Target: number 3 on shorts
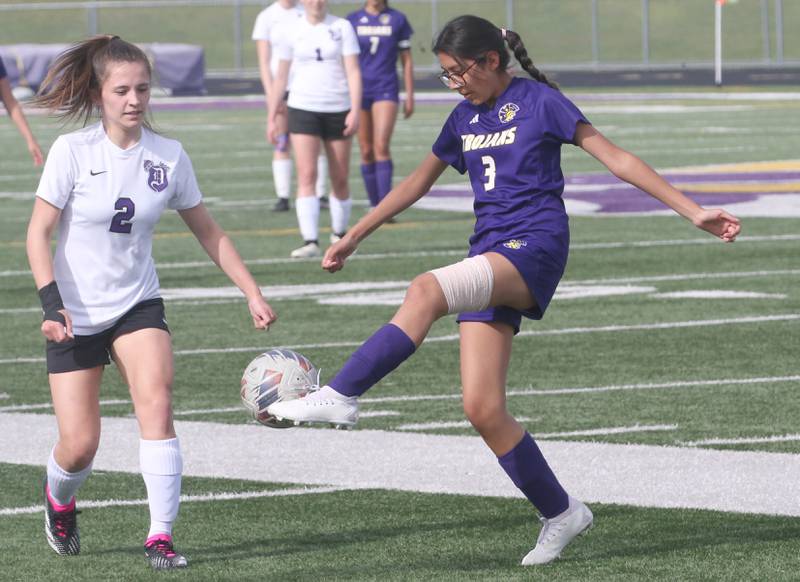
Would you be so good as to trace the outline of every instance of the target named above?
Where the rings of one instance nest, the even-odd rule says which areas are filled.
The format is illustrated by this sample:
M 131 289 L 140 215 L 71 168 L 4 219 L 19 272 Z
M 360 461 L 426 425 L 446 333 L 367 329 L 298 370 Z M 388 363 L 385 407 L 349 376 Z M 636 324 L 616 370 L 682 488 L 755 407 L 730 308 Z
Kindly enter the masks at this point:
M 488 178 L 483 189 L 488 192 L 493 189 L 495 185 L 496 167 L 494 159 L 490 156 L 486 155 L 481 158 L 481 160 L 485 167 L 485 173 L 484 175 Z

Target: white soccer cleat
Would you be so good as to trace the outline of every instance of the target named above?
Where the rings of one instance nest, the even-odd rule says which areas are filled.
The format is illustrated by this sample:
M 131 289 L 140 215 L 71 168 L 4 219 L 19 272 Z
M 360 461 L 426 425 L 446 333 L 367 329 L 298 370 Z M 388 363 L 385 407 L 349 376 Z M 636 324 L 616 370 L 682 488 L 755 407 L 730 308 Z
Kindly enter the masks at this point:
M 285 420 L 292 421 L 295 426 L 311 423 L 319 423 L 328 424 L 336 428 L 350 428 L 355 425 L 358 419 L 358 405 L 357 398 L 342 395 L 329 386 L 325 386 L 320 389 L 309 393 L 304 397 L 291 400 L 276 402 L 268 407 L 268 413 L 281 421 Z
M 570 497 L 568 509 L 560 515 L 550 519 L 540 518 L 543 525 L 538 537 L 536 545 L 523 559 L 520 565 L 524 566 L 546 564 L 558 558 L 563 550 L 575 537 L 588 531 L 593 524 L 593 515 L 587 506 L 580 501 Z
M 321 256 L 320 246 L 316 243 L 310 242 L 294 250 L 290 254 L 290 258 L 312 258 Z
M 337 234 L 333 233 L 331 233 L 329 238 L 330 244 L 334 244 L 340 241 L 342 237 Z

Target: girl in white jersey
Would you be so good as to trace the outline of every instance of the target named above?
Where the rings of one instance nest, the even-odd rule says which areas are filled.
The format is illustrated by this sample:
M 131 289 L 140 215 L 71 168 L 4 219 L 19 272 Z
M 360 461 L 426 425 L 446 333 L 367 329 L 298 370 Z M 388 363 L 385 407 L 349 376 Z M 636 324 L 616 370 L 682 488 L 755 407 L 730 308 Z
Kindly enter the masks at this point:
M 245 294 L 255 327 L 265 329 L 277 318 L 231 242 L 206 210 L 189 160 L 180 143 L 155 134 L 146 120 L 150 95 L 151 69 L 146 54 L 118 37 L 98 36 L 73 46 L 56 60 L 42 86 L 47 92 L 37 97 L 37 103 L 67 118 L 84 117 L 84 123 L 98 110 L 102 121 L 59 137 L 51 147 L 37 193 L 27 235 L 27 252 L 45 316 L 41 329 L 47 341 L 47 368 L 60 436 L 48 460 L 44 491 L 47 540 L 59 555 L 77 555 L 80 549 L 74 494 L 89 474 L 100 438 L 99 393 L 104 367 L 113 358 L 130 390 L 140 430 L 140 464 L 148 495 L 151 522 L 144 553 L 155 570 L 185 567 L 188 561 L 173 549 L 171 534 L 179 503 L 182 458 L 172 419 L 173 353 L 151 252 L 153 230 L 165 208 L 176 209 L 211 258 Z M 56 227 L 59 231 L 55 257 L 51 257 L 50 241 Z
M 318 236 L 319 202 L 316 198 L 314 189 L 317 176 L 317 160 L 322 139 L 328 159 L 329 173 L 333 192 L 330 201 L 332 243 L 340 239 L 347 229 L 351 208 L 348 180 L 349 162 L 353 135 L 357 132 L 362 89 L 358 58 L 359 46 L 355 33 L 349 21 L 327 14 L 327 0 L 302 0 L 306 12 L 291 32 L 289 41 L 282 46 L 277 76 L 273 84 L 270 98 L 268 132 L 271 143 L 277 144 L 279 136 L 278 115 L 280 101 L 286 90 L 291 67 L 292 74 L 288 100 L 288 127 L 297 170 L 297 192 L 296 211 L 304 244 L 290 254 L 294 258 L 316 257 L 320 255 Z
M 269 101 L 278 68 L 281 45 L 287 42 L 291 31 L 304 11 L 297 0 L 276 0 L 271 5 L 260 12 L 256 18 L 252 34 L 252 38 L 256 43 L 260 77 L 265 94 L 267 108 Z M 280 212 L 288 211 L 290 207 L 289 201 L 292 177 L 292 164 L 289 143 L 286 96 L 280 101 L 276 115 L 276 122 L 278 137 L 273 152 L 272 168 L 275 192 L 278 199 L 273 207 L 273 211 Z M 320 155 L 317 161 L 316 195 L 322 202 L 327 203 L 327 161 L 324 155 Z

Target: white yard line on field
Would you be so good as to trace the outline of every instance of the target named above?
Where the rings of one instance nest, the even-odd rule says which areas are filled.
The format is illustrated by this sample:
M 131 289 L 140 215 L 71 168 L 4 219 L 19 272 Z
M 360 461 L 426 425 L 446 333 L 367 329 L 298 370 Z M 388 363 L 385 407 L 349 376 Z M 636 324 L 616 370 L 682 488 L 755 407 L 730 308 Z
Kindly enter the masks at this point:
M 521 331 L 516 337 L 528 337 L 596 333 L 611 333 L 633 331 L 666 330 L 688 328 L 793 321 L 800 320 L 800 314 L 792 313 L 768 316 L 749 316 L 726 319 L 696 320 L 660 323 L 653 323 L 566 328 L 545 330 L 533 330 Z M 203 355 L 219 353 L 241 353 L 245 352 L 258 353 L 264 350 L 264 346 L 247 346 L 245 347 L 217 348 L 205 348 L 174 351 L 175 356 L 186 356 Z M 364 341 L 345 341 L 324 343 L 289 345 L 281 346 L 282 347 L 299 351 L 311 349 L 359 347 Z M 42 363 L 45 358 L 27 357 L 0 359 L 0 364 Z M 425 339 L 424 343 L 451 342 L 459 339 L 459 334 L 448 334 L 450 335 L 429 337 Z
M 646 241 L 631 241 L 584 243 L 573 243 L 570 247 L 571 251 L 582 250 L 598 250 L 624 248 L 640 248 L 670 246 L 687 246 L 717 244 L 721 244 L 717 239 L 710 237 L 691 239 L 677 239 Z M 392 258 L 414 258 L 438 256 L 466 256 L 466 249 L 447 249 L 427 251 L 394 252 L 388 253 L 367 253 L 357 254 L 349 258 L 350 261 L 374 260 L 382 260 Z M 161 271 L 175 269 L 217 268 L 211 261 L 186 261 L 182 262 L 161 262 L 156 264 L 156 268 Z M 298 264 L 306 262 L 319 263 L 319 258 L 298 259 L 284 258 L 267 258 L 265 259 L 245 259 L 245 263 L 250 266 L 282 264 Z M 784 235 L 752 236 L 743 236 L 736 239 L 742 243 L 749 243 L 793 241 L 800 240 L 800 234 L 786 234 Z M 32 276 L 29 270 L 8 270 L 0 272 L 0 277 Z
M 370 430 L 342 431 L 307 429 L 270 430 L 262 426 L 176 421 L 176 431 L 180 435 L 184 460 L 184 475 L 347 488 L 369 488 L 415 492 L 521 498 L 521 493 L 510 481 L 480 437 L 389 432 Z M 568 491 L 586 502 L 613 503 L 645 507 L 710 509 L 729 512 L 799 516 L 800 508 L 796 484 L 800 479 L 800 465 L 795 454 L 708 450 L 688 448 L 542 440 L 539 447 Z M 58 435 L 55 417 L 47 415 L 0 413 L 0 462 L 43 466 Z M 93 464 L 96 470 L 139 473 L 138 426 L 134 419 L 103 418 L 101 445 Z
M 48 403 L 26 404 L 0 407 L 0 412 L 17 412 L 37 410 L 48 410 L 52 408 L 52 402 L 46 402 Z M 126 404 L 130 404 L 131 400 L 100 400 L 99 403 L 102 406 L 106 406 Z
M 545 396 L 570 395 L 574 394 L 612 392 L 632 390 L 653 390 L 734 385 L 752 385 L 796 382 L 800 381 L 800 375 L 745 378 L 732 378 L 713 380 L 691 380 L 656 383 L 642 383 L 593 387 L 546 388 L 541 389 L 525 388 L 509 388 L 506 392 L 507 397 Z M 452 394 L 422 395 L 375 397 L 363 397 L 358 400 L 362 403 L 378 403 L 401 402 L 447 400 L 461 399 L 461 393 Z
M 777 443 L 782 442 L 791 442 L 800 441 L 800 434 L 789 434 L 785 435 L 775 435 L 763 437 L 722 438 L 714 438 L 695 441 L 686 441 L 679 443 L 684 446 L 697 447 L 712 445 L 728 445 L 751 444 Z
M 236 492 L 227 492 L 192 495 L 180 495 L 180 503 L 193 502 L 208 502 L 232 500 L 240 500 L 264 498 L 329 493 L 347 490 L 347 488 L 337 487 L 305 487 L 298 488 L 258 491 Z M 107 500 L 80 500 L 80 509 L 131 506 L 147 506 L 148 500 L 144 499 L 128 500 L 116 499 Z M 30 514 L 37 514 L 43 511 L 42 505 L 24 507 L 10 508 L 0 508 L 0 516 L 12 516 Z

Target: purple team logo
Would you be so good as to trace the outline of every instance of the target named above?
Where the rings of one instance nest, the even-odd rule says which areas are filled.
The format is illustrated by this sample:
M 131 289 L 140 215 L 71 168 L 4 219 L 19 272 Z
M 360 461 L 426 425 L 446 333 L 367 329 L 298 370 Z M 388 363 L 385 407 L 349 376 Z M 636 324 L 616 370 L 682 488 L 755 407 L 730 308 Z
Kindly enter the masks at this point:
M 516 116 L 520 109 L 519 106 L 514 103 L 507 103 L 501 107 L 498 113 L 499 120 L 503 123 L 508 123 L 512 121 Z
M 329 27 L 328 32 L 330 36 L 333 41 L 338 42 L 342 39 L 342 35 L 339 31 L 332 29 L 334 28 L 330 28 Z
M 387 25 L 390 23 L 391 19 L 391 15 L 389 14 L 382 14 L 379 18 L 380 23 L 383 25 Z
M 147 184 L 154 192 L 161 192 L 167 188 L 168 184 L 167 173 L 169 169 L 165 163 L 154 164 L 151 160 L 146 160 L 144 163 L 144 168 L 148 173 Z

